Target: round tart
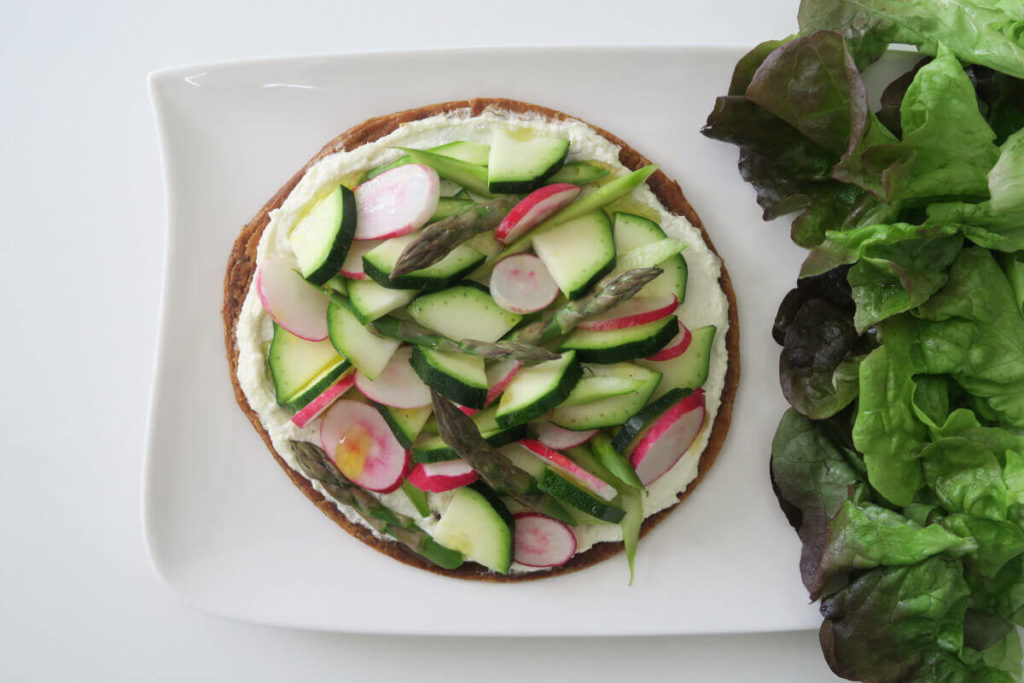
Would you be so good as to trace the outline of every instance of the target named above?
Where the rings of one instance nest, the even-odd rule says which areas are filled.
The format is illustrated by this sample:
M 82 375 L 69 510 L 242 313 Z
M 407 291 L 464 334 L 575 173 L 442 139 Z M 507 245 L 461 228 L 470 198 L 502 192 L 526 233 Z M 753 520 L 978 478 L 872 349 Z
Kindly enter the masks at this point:
M 353 510 L 325 495 L 324 487 L 306 477 L 296 463 L 291 440 L 319 443 L 319 416 L 298 427 L 292 420 L 295 407 L 279 404 L 267 365 L 267 352 L 275 325 L 261 304 L 256 279 L 261 262 L 288 254 L 287 233 L 330 188 L 341 184 L 353 188 L 371 169 L 402 155 L 395 147 L 422 149 L 462 139 L 486 143 L 494 129 L 535 130 L 570 140 L 567 161 L 596 159 L 616 176 L 650 165 L 649 160 L 613 134 L 563 113 L 532 104 L 502 99 L 475 99 L 431 105 L 378 117 L 355 126 L 329 142 L 267 201 L 236 239 L 228 261 L 224 285 L 223 314 L 226 350 L 237 402 L 293 483 L 325 514 L 360 541 L 406 564 L 453 577 L 497 581 L 527 580 L 566 573 L 590 566 L 624 550 L 618 524 L 589 524 L 572 527 L 578 543 L 572 558 L 558 566 L 538 568 L 515 563 L 507 573 L 500 573 L 468 560 L 455 570 L 442 569 L 366 525 Z M 623 200 L 624 211 L 657 215 L 667 236 L 684 242 L 689 275 L 686 298 L 677 315 L 689 329 L 701 324 L 716 328 L 710 346 L 710 368 L 700 392 L 707 413 L 688 451 L 663 475 L 650 483 L 643 497 L 644 517 L 640 535 L 646 535 L 692 492 L 714 462 L 726 437 L 739 375 L 737 308 L 730 281 L 696 212 L 686 200 L 678 184 L 658 170 Z M 654 358 L 673 358 L 691 344 L 689 331 L 682 329 L 670 341 L 668 331 Z M 432 529 L 452 493 L 429 494 L 433 515 L 426 518 L 410 515 Z M 402 490 L 371 494 L 405 514 L 410 511 Z M 674 389 L 664 385 L 651 400 Z M 348 394 L 358 394 L 359 377 Z M 567 431 L 554 425 L 560 439 Z M 582 347 L 577 353 L 595 353 Z

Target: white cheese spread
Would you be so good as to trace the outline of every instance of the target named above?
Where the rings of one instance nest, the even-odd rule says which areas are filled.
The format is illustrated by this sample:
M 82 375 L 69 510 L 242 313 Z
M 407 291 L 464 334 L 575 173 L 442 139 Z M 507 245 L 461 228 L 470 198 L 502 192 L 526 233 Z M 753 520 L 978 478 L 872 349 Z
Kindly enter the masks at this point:
M 458 140 L 489 143 L 494 126 L 525 128 L 571 140 L 568 161 L 596 160 L 612 166 L 619 175 L 628 171 L 618 160 L 619 148 L 596 133 L 592 128 L 578 121 L 550 121 L 538 116 L 489 111 L 472 118 L 467 112 L 441 115 L 405 124 L 389 135 L 352 151 L 332 154 L 313 165 L 271 217 L 258 246 L 258 263 L 271 256 L 294 258 L 287 234 L 310 205 L 352 174 L 390 161 L 401 155 L 396 146 L 424 149 Z M 700 455 L 706 446 L 720 403 L 727 368 L 726 333 L 728 329 L 728 299 L 718 283 L 722 264 L 702 240 L 701 233 L 684 218 L 668 213 L 645 183 L 632 192 L 631 198 L 653 208 L 660 216 L 660 225 L 667 235 L 684 243 L 688 277 L 685 301 L 680 310 L 680 319 L 690 330 L 709 324 L 716 326 L 708 378 L 705 384 L 706 420 L 698 437 L 673 468 L 650 485 L 642 503 L 646 517 L 674 504 L 678 495 L 697 475 Z M 302 429 L 293 425 L 290 413 L 276 403 L 274 387 L 266 363 L 266 350 L 273 335 L 273 322 L 264 312 L 253 281 L 244 303 L 237 324 L 238 379 L 247 399 L 271 437 L 275 449 L 288 464 L 301 473 L 289 443 L 293 439 L 318 443 L 319 419 Z M 602 541 L 622 541 L 621 527 L 610 523 L 574 527 L 579 553 Z M 379 496 L 390 508 L 420 520 L 421 526 L 429 531 L 436 522 L 435 518 L 421 519 L 402 490 Z M 338 505 L 343 514 L 355 523 L 366 524 L 352 509 Z M 433 509 L 443 509 L 445 494 L 430 494 Z M 513 564 L 513 571 L 530 571 L 529 567 Z M 323 493 L 318 483 L 312 485 Z

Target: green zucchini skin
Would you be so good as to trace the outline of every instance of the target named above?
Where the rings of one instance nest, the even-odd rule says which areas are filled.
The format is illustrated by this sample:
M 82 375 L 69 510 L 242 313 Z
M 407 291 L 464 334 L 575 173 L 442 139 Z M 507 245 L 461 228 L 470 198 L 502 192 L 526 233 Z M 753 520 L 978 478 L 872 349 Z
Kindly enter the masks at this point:
M 561 375 L 552 387 L 548 391 L 517 407 L 503 411 L 500 403 L 496 417 L 497 424 L 504 427 L 510 427 L 528 422 L 542 416 L 563 402 L 568 396 L 581 377 L 583 372 L 579 359 L 574 353 L 562 371 Z M 520 371 L 518 377 L 528 371 Z M 506 389 L 506 395 L 509 391 L 511 384 Z M 558 360 L 547 362 L 554 363 Z M 514 377 L 513 384 L 517 381 Z
M 619 523 L 625 516 L 624 510 L 608 503 L 587 491 L 550 468 L 546 467 L 538 480 L 537 485 L 540 490 L 569 505 L 574 508 L 600 520 L 611 523 Z
M 472 384 L 445 369 L 443 359 L 438 353 L 415 345 L 411 359 L 412 366 L 423 382 L 440 394 L 466 407 L 481 409 L 485 406 L 487 394 L 486 381 L 480 386 Z
M 679 330 L 678 316 L 672 315 L 663 320 L 622 330 L 595 332 L 578 330 L 569 336 L 560 347 L 560 351 L 575 350 L 581 361 L 593 363 L 613 363 L 648 357 L 660 350 L 675 337 Z
M 624 453 L 631 442 L 638 435 L 650 424 L 670 407 L 691 394 L 693 390 L 687 389 L 674 388 L 646 406 L 626 421 L 611 442 L 612 448 L 619 453 Z
M 338 224 L 328 245 L 320 244 L 320 248 L 323 252 L 319 259 L 319 263 L 311 266 L 310 272 L 303 273 L 303 277 L 312 284 L 322 285 L 338 274 L 354 238 L 357 225 L 357 207 L 354 193 L 347 187 L 340 185 L 334 192 L 340 193 L 340 198 L 336 199 L 340 205 L 340 213 Z M 335 201 L 329 194 L 327 199 Z

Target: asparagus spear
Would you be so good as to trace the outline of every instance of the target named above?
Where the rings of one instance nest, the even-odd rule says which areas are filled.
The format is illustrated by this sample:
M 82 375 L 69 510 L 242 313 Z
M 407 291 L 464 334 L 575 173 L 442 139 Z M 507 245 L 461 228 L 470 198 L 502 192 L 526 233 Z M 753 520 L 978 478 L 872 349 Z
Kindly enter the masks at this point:
M 461 353 L 491 359 L 513 359 L 528 362 L 538 362 L 556 359 L 558 355 L 541 347 L 516 341 L 487 342 L 468 339 L 455 341 L 436 334 L 412 322 L 390 317 L 383 317 L 371 323 L 371 328 L 381 335 L 419 346 L 423 346 L 444 352 Z
M 576 327 L 585 318 L 599 315 L 633 296 L 645 285 L 663 272 L 660 267 L 653 267 L 632 269 L 597 284 L 592 292 L 585 296 L 569 302 L 560 308 L 549 312 L 545 316 L 521 329 L 515 336 L 515 341 L 524 344 L 540 344 L 556 336 L 567 333 Z
M 473 467 L 484 481 L 500 495 L 508 495 L 525 507 L 572 525 L 576 523 L 574 518 L 557 500 L 537 489 L 531 476 L 516 466 L 482 438 L 475 424 L 450 401 L 432 391 L 433 406 L 439 433 L 443 440 Z
M 391 272 L 391 276 L 398 276 L 427 267 L 439 261 L 449 254 L 456 246 L 478 234 L 494 229 L 515 205 L 517 197 L 506 195 L 488 201 L 479 203 L 471 208 L 432 224 L 423 229 L 418 238 L 404 249 Z
M 320 482 L 329 495 L 339 502 L 352 508 L 378 532 L 389 535 L 415 553 L 434 564 L 445 569 L 459 568 L 463 560 L 461 553 L 442 546 L 416 524 L 411 518 L 393 511 L 376 498 L 344 477 L 322 449 L 311 443 L 293 440 L 291 443 L 295 451 L 299 465 L 308 477 Z

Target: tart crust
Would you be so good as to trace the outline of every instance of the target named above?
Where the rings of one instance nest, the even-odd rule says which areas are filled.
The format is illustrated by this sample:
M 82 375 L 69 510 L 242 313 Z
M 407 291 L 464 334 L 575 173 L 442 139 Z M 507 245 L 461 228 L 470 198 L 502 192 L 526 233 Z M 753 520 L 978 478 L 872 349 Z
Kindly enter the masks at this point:
M 491 108 L 514 113 L 539 115 L 551 120 L 581 120 L 567 114 L 541 106 L 508 99 L 480 98 L 430 105 L 372 118 L 342 133 L 327 144 L 280 188 L 242 229 L 229 256 L 224 283 L 223 319 L 225 327 L 225 344 L 236 401 L 262 438 L 278 463 L 296 486 L 327 516 L 362 542 L 404 563 L 436 573 L 459 578 L 504 582 L 532 580 L 569 573 L 595 564 L 624 550 L 623 542 L 602 542 L 575 556 L 565 565 L 550 570 L 501 575 L 469 561 L 456 570 L 444 570 L 424 560 L 394 541 L 378 538 L 366 527 L 349 521 L 331 501 L 315 490 L 307 479 L 289 466 L 273 448 L 270 436 L 249 404 L 237 378 L 238 352 L 236 329 L 238 318 L 255 272 L 257 248 L 262 233 L 268 224 L 270 212 L 279 207 L 308 169 L 321 158 L 340 151 L 348 151 L 388 135 L 404 123 L 456 111 L 476 116 Z M 723 264 L 719 282 L 728 299 L 729 328 L 726 336 L 727 368 L 720 406 L 706 447 L 701 455 L 697 475 L 679 495 L 675 504 L 646 518 L 642 525 L 641 538 L 647 534 L 692 493 L 714 462 L 724 443 L 732 415 L 732 407 L 740 374 L 738 317 L 735 296 L 729 276 Z M 700 232 L 707 246 L 717 255 L 711 240 L 698 215 L 687 201 L 678 184 L 659 170 L 646 181 L 648 185 L 669 212 L 685 217 Z M 598 134 L 620 148 L 619 160 L 627 168 L 635 170 L 652 162 L 613 134 L 587 123 Z

